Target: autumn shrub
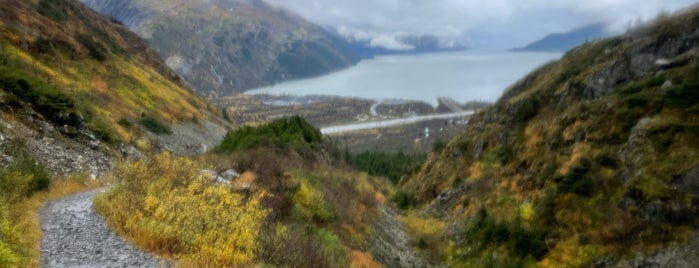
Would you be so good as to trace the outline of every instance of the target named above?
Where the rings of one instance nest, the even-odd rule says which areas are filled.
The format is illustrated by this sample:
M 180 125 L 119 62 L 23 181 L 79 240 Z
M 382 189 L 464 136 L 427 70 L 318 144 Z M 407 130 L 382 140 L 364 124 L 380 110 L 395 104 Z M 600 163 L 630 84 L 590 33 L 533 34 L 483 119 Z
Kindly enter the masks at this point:
M 302 181 L 293 197 L 293 201 L 295 214 L 305 220 L 329 221 L 333 216 L 323 196 L 323 193 L 311 185 L 306 181 Z
M 119 184 L 95 199 L 95 208 L 120 232 L 140 246 L 159 253 L 173 256 L 184 266 L 215 267 L 225 267 L 249 265 L 257 259 L 259 231 L 269 212 L 260 205 L 266 194 L 262 192 L 247 194 L 234 192 L 227 187 L 218 185 L 199 174 L 200 167 L 191 160 L 175 157 L 168 154 L 160 154 L 149 160 L 121 165 L 115 168 L 114 174 Z

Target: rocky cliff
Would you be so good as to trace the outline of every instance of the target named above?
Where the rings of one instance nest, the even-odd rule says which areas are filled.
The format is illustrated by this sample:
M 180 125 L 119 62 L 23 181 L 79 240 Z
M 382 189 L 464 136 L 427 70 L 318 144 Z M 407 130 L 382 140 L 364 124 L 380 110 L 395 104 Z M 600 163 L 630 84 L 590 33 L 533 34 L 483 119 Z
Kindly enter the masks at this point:
M 260 0 L 245 0 L 167 1 L 145 0 L 112 1 L 106 0 L 83 0 L 84 3 L 101 13 L 123 23 L 148 41 L 166 61 L 169 66 L 183 77 L 201 94 L 230 94 L 290 79 L 316 76 L 347 67 L 357 62 L 358 58 L 344 40 L 328 33 L 322 28 L 286 11 L 272 7 Z

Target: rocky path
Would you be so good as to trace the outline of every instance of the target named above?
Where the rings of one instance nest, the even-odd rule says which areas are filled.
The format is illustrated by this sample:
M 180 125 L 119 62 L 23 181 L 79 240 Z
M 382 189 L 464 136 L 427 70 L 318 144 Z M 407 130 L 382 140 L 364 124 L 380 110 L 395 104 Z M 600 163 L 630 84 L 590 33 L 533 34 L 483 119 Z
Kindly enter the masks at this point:
M 105 189 L 103 188 L 47 202 L 41 212 L 41 227 L 44 234 L 41 247 L 42 253 L 42 267 L 161 267 L 168 266 L 163 262 L 157 260 L 152 256 L 137 249 L 122 238 L 113 233 L 102 218 L 92 209 L 92 197 Z

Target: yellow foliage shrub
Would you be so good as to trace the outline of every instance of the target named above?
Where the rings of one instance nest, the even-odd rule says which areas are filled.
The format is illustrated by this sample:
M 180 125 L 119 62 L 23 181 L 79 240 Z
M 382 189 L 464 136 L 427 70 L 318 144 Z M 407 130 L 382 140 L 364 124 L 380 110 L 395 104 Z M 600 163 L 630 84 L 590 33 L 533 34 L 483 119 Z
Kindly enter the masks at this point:
M 127 164 L 117 167 L 114 173 L 120 184 L 95 199 L 95 206 L 109 221 L 119 231 L 139 245 L 153 251 L 174 256 L 183 266 L 204 267 L 226 267 L 252 264 L 256 258 L 257 237 L 263 222 L 269 211 L 262 208 L 260 202 L 265 196 L 264 192 L 247 195 L 233 192 L 227 187 L 215 184 L 197 172 L 201 169 L 191 160 L 160 154 L 150 160 Z
M 302 216 L 305 219 L 315 219 L 323 221 L 328 220 L 333 216 L 326 203 L 322 193 L 311 185 L 306 181 L 302 181 L 293 199 L 294 204 L 294 208 L 297 214 Z

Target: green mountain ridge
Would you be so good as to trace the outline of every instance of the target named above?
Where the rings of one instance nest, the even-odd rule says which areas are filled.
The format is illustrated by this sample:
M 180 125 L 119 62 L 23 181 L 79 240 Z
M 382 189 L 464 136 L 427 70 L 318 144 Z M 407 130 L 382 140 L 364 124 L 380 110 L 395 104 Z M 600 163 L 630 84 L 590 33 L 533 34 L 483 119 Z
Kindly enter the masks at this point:
M 226 95 L 291 79 L 312 77 L 351 66 L 360 60 L 341 37 L 330 34 L 320 27 L 284 10 L 272 7 L 260 0 L 194 1 L 171 1 L 137 0 L 122 1 L 82 0 L 85 4 L 107 16 L 122 22 L 148 41 L 166 61 L 169 67 L 177 72 L 201 94 L 211 94 Z
M 698 61 L 699 35 L 695 30 L 699 25 L 699 9 L 696 8 L 674 16 L 661 18 L 653 24 L 633 30 L 622 36 L 591 42 L 567 52 L 562 59 L 546 64 L 508 89 L 495 105 L 473 116 L 463 134 L 451 140 L 445 148 L 430 157 L 419 171 L 404 178 L 400 185 L 404 201 L 415 206 L 414 210 L 437 218 L 452 226 L 439 236 L 425 237 L 427 241 L 441 241 L 434 251 L 454 267 L 490 267 L 535 265 L 557 267 L 610 266 L 620 260 L 686 242 L 697 227 L 699 157 L 699 66 Z M 669 267 L 683 262 L 691 264 L 698 262 L 679 248 L 669 260 L 641 259 L 639 263 L 656 263 L 661 267 Z

